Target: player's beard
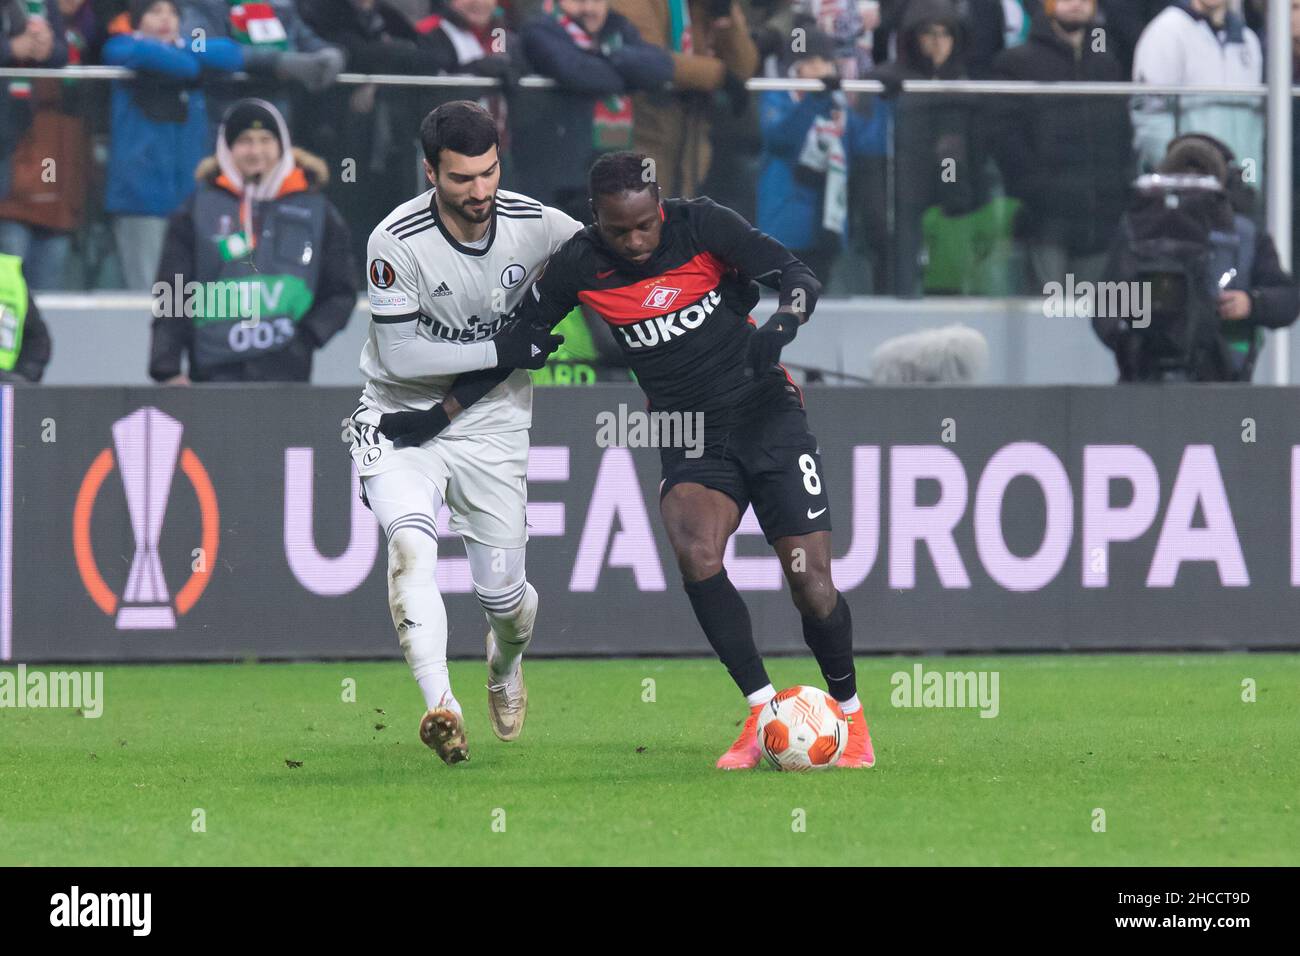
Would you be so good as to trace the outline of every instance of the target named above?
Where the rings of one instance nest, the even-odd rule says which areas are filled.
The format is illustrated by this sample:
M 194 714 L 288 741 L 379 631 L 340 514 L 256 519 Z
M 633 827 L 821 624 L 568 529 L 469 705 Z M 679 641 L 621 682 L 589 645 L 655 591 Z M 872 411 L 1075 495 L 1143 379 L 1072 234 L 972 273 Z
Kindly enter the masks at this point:
M 456 214 L 468 223 L 480 224 L 488 221 L 492 215 L 495 203 L 495 196 L 492 196 L 481 208 L 475 209 L 464 202 L 456 207 Z

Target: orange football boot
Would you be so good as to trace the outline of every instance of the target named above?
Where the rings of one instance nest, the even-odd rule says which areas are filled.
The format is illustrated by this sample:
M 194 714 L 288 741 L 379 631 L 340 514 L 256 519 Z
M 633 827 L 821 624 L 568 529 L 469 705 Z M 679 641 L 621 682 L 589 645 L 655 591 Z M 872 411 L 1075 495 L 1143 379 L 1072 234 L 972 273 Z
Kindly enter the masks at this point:
M 865 710 L 861 709 L 846 716 L 848 723 L 848 735 L 844 751 L 836 763 L 836 767 L 861 768 L 872 768 L 875 763 L 874 751 L 865 716 Z
M 761 752 L 757 737 L 757 718 L 764 705 L 752 706 L 739 736 L 729 749 L 717 760 L 716 767 L 723 770 L 752 769 L 761 761 Z

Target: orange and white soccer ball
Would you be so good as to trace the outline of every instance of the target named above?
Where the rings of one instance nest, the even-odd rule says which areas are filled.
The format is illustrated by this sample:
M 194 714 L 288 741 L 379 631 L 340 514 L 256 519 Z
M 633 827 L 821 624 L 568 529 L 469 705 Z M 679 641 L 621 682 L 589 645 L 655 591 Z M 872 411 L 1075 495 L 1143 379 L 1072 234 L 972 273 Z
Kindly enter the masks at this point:
M 795 686 L 781 691 L 760 711 L 757 724 L 757 734 L 762 752 L 777 769 L 787 771 L 803 771 L 832 767 L 843 753 L 847 740 L 847 720 L 839 704 L 823 690 L 809 686 Z

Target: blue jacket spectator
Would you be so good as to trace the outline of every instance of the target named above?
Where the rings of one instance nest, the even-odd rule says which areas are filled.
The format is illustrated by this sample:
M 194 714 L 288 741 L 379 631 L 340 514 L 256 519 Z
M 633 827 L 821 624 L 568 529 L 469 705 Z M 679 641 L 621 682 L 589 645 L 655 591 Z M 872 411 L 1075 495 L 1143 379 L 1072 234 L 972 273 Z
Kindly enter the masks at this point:
M 670 53 L 643 40 L 634 26 L 625 17 L 609 11 L 608 2 L 580 3 L 569 0 L 548 1 L 542 13 L 525 22 L 521 32 L 526 56 L 538 73 L 555 79 L 560 89 L 534 93 L 529 108 L 515 111 L 518 142 L 547 142 L 547 146 L 514 171 L 524 191 L 556 205 L 580 220 L 589 221 L 586 199 L 586 171 L 599 153 L 632 147 L 632 91 L 663 89 L 672 79 L 673 65 Z
M 795 78 L 820 79 L 827 89 L 818 92 L 766 91 L 759 98 L 759 120 L 764 149 L 758 184 L 757 226 L 786 246 L 811 268 L 824 285 L 828 283 L 831 264 L 846 244 L 848 215 L 848 163 L 853 156 L 882 155 L 887 151 L 888 112 L 876 106 L 867 118 L 851 107 L 838 85 L 832 38 L 807 27 L 805 50 L 797 54 L 788 72 Z
M 117 216 L 114 227 L 127 288 L 150 288 L 161 247 L 167 217 L 196 188 L 192 173 L 207 151 L 207 112 L 202 84 L 206 74 L 235 72 L 244 68 L 241 46 L 230 38 L 208 37 L 198 50 L 178 36 L 179 13 L 173 0 L 134 0 L 130 10 L 133 33 L 114 36 L 104 46 L 103 57 L 106 64 L 128 67 L 144 75 L 132 81 L 114 82 L 111 107 L 111 143 L 105 209 Z

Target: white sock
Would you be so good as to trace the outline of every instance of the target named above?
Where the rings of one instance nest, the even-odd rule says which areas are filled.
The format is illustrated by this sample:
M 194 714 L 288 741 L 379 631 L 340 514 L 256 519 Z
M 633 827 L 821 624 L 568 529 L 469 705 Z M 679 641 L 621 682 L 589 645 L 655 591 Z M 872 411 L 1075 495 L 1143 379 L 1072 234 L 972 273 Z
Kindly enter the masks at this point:
M 839 702 L 842 711 L 846 716 L 861 710 L 861 705 L 858 697 L 855 693 L 849 700 Z
M 762 688 L 746 696 L 747 703 L 752 708 L 756 706 L 764 705 L 774 698 L 776 693 L 772 684 L 769 683 Z
M 437 549 L 436 541 L 417 528 L 399 528 L 389 538 L 389 603 L 393 622 L 406 659 L 425 699 L 426 707 L 447 706 L 460 711 L 450 687 L 446 652 L 448 627 L 445 607 L 435 576 Z
M 503 681 L 514 675 L 523 654 L 531 640 L 538 606 L 538 595 L 532 585 L 525 582 L 522 598 L 514 609 L 503 613 L 486 610 L 485 602 L 485 615 L 493 632 L 495 652 L 488 661 L 493 679 Z M 494 593 L 476 589 L 481 601 L 491 602 Z
M 459 714 L 463 714 L 461 706 L 451 690 L 445 662 L 440 670 L 435 670 L 415 677 L 426 702 L 426 709 L 441 707 L 452 709 Z

